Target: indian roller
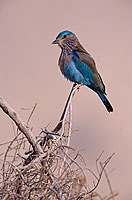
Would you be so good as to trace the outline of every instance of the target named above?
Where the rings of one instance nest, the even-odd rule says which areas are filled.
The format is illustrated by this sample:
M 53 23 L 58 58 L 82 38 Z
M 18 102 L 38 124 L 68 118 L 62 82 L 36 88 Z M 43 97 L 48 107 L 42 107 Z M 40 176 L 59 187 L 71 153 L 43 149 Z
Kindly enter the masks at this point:
M 98 94 L 98 95 L 102 101 L 106 108 L 108 112 L 112 112 L 113 111 L 113 107 L 112 106 L 106 97 L 105 86 L 101 77 L 96 67 L 96 64 L 94 60 L 91 56 L 84 48 L 80 43 L 78 39 L 75 34 L 70 31 L 66 30 L 66 31 L 61 32 L 52 43 L 53 44 L 58 44 L 61 49 L 61 53 L 60 55 L 58 64 L 62 73 L 66 79 L 70 80 L 70 81 L 75 83 L 84 85 L 88 87 Z

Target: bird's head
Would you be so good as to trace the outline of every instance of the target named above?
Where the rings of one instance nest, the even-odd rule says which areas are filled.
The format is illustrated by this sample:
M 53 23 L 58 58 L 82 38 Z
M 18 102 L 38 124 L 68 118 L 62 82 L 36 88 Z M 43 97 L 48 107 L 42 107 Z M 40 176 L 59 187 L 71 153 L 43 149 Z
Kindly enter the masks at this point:
M 68 48 L 69 50 L 73 50 L 76 45 L 76 44 L 78 40 L 75 34 L 70 31 L 66 30 L 67 31 L 64 31 L 60 33 L 59 34 L 56 38 L 52 43 L 53 44 L 57 44 L 62 48 Z

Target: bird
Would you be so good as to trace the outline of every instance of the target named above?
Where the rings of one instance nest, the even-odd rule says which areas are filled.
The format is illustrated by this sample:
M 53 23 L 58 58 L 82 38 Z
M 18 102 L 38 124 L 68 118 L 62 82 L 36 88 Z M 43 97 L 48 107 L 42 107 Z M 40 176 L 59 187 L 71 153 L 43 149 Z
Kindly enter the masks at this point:
M 92 57 L 84 48 L 75 34 L 76 33 L 74 33 L 70 31 L 66 30 L 59 33 L 56 38 L 52 43 L 53 44 L 57 44 L 61 49 L 61 53 L 59 59 L 58 64 L 62 73 L 66 79 L 77 84 L 85 85 L 96 93 L 97 93 L 100 98 L 105 106 L 108 112 L 113 112 L 113 108 L 106 96 L 106 91 L 105 86 L 101 77 L 97 69 L 95 61 Z

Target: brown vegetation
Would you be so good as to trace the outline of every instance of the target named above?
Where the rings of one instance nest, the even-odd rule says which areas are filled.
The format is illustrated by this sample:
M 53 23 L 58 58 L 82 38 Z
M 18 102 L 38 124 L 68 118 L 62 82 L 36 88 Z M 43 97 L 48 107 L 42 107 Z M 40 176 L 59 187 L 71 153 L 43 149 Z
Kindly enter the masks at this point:
M 60 120 L 56 127 L 51 132 L 46 129 L 48 128 L 43 128 L 39 135 L 35 138 L 33 134 L 32 135 L 32 130 L 28 127 L 28 123 L 37 105 L 35 105 L 28 120 L 26 124 L 23 121 L 12 107 L 5 102 L 1 97 L 0 100 L 0 106 L 5 113 L 13 120 L 17 127 L 15 131 L 16 137 L 12 141 L 8 143 L 8 147 L 4 153 L 1 153 L 1 166 L 0 189 L 0 198 L 13 200 L 14 199 L 22 199 L 29 200 L 27 199 L 50 200 L 84 200 L 89 199 L 114 200 L 114 197 L 118 195 L 118 193 L 113 191 L 105 168 L 111 159 L 114 154 L 113 154 L 103 162 L 100 162 L 101 155 L 97 158 L 96 163 L 97 175 L 91 170 L 87 169 L 86 165 L 84 159 L 79 152 L 70 146 L 70 142 L 72 131 L 72 109 L 71 100 L 75 92 L 78 88 L 78 86 L 74 85 L 71 91 L 69 96 L 64 110 Z M 105 174 L 110 190 L 110 194 L 103 197 L 95 191 L 100 182 L 103 173 Z M 94 183 L 93 188 L 89 188 L 88 182 L 88 178 L 86 173 L 87 170 L 93 175 L 93 179 L 96 179 L 96 183 Z

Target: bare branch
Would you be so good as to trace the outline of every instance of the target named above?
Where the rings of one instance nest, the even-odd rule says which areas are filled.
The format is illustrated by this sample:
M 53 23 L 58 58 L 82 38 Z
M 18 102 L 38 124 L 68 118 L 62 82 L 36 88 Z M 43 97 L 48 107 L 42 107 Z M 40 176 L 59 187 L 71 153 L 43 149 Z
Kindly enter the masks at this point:
M 3 111 L 14 121 L 16 125 L 23 134 L 24 134 L 28 141 L 32 146 L 35 152 L 42 153 L 42 149 L 41 148 L 37 143 L 35 138 L 30 129 L 23 121 L 13 108 L 8 104 L 6 102 L 1 96 L 0 99 L 0 106 Z
M 75 93 L 75 91 L 79 89 L 81 85 L 79 84 L 73 84 L 73 86 L 67 100 L 66 104 L 64 108 L 64 110 L 62 114 L 59 122 L 55 128 L 54 128 L 52 132 L 55 132 L 56 133 L 61 129 L 63 121 L 66 117 L 67 112 L 69 108 L 71 101 L 71 100 Z

